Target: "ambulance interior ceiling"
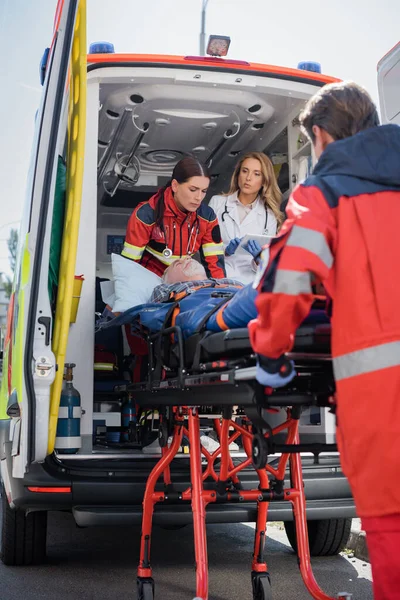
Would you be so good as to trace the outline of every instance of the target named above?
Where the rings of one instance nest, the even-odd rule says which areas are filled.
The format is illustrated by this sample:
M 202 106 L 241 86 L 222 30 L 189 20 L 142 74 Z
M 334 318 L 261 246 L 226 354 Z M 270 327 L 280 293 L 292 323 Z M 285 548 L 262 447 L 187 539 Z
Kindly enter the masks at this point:
M 123 217 L 125 211 L 128 215 L 138 203 L 147 199 L 160 187 L 167 182 L 177 161 L 189 153 L 210 166 L 212 178 L 208 196 L 227 190 L 233 169 L 240 155 L 248 151 L 265 151 L 271 148 L 271 141 L 276 140 L 273 151 L 284 152 L 287 144 L 282 134 L 292 118 L 299 113 L 306 99 L 316 90 L 312 85 L 252 75 L 240 75 L 233 73 L 212 73 L 179 71 L 179 76 L 171 74 L 171 69 L 160 69 L 160 76 L 150 78 L 146 69 L 148 76 L 100 79 L 98 150 L 98 182 L 99 226 L 103 228 L 102 213 L 109 219 L 113 209 Z

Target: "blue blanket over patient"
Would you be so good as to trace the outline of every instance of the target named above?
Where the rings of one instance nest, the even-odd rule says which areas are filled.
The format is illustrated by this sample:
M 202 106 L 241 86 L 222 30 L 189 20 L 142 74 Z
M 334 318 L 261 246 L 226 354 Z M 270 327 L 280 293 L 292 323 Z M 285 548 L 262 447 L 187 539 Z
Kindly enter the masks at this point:
M 169 301 L 160 303 L 154 302 L 134 307 L 108 322 L 101 324 L 101 328 L 131 323 L 134 330 L 144 329 L 150 332 L 154 333 L 169 325 L 166 321 L 168 314 L 172 312 L 174 306 L 179 305 L 179 313 L 176 318 L 175 325 L 181 328 L 184 338 L 188 338 L 201 329 L 216 332 L 228 329 L 233 329 L 246 327 L 250 321 L 257 316 L 255 301 L 258 292 L 250 284 L 242 288 L 235 286 L 213 287 L 208 286 L 186 290 L 187 295 L 176 303 Z M 329 320 L 324 310 L 312 310 L 304 323 L 328 323 Z

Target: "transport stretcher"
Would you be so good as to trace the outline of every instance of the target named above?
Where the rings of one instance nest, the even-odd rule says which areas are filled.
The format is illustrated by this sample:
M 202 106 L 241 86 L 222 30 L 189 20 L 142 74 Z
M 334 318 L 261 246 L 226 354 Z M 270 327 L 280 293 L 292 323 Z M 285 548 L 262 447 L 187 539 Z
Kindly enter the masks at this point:
M 254 545 L 251 567 L 251 581 L 253 600 L 270 600 L 272 596 L 271 582 L 264 551 L 267 532 L 268 507 L 271 502 L 284 500 L 291 503 L 296 530 L 299 565 L 303 580 L 312 598 L 319 600 L 331 600 L 317 585 L 311 566 L 306 515 L 306 503 L 302 473 L 301 452 L 312 452 L 318 461 L 319 453 L 337 451 L 336 443 L 302 441 L 298 432 L 302 411 L 310 407 L 330 407 L 333 411 L 334 383 L 330 353 L 330 324 L 314 314 L 298 330 L 293 350 L 287 357 L 294 359 L 297 375 L 289 385 L 278 391 L 262 387 L 255 381 L 256 359 L 250 344 L 247 327 L 217 332 L 208 331 L 203 318 L 200 328 L 188 327 L 188 319 L 181 313 L 183 328 L 179 326 L 172 307 L 163 314 L 164 321 L 160 331 L 142 327 L 138 311 L 131 311 L 130 316 L 148 343 L 149 370 L 146 380 L 128 386 L 136 401 L 142 408 L 159 410 L 159 440 L 163 453 L 149 475 L 144 496 L 140 559 L 137 581 L 139 600 L 154 600 L 155 587 L 150 559 L 153 511 L 157 503 L 192 504 L 196 569 L 196 598 L 208 600 L 208 573 L 206 527 L 206 509 L 210 503 L 257 503 L 257 514 Z M 184 490 L 173 478 L 171 463 L 181 447 L 183 438 L 188 439 L 191 485 Z M 211 453 L 201 444 L 200 433 L 201 420 L 211 412 L 214 430 L 221 445 Z M 259 482 L 258 489 L 247 489 L 244 474 L 250 467 L 256 470 Z M 229 445 L 239 438 L 244 450 L 244 458 L 237 459 L 229 452 Z M 123 314 L 118 323 L 128 321 Z M 351 598 L 349 594 L 340 594 L 340 598 Z

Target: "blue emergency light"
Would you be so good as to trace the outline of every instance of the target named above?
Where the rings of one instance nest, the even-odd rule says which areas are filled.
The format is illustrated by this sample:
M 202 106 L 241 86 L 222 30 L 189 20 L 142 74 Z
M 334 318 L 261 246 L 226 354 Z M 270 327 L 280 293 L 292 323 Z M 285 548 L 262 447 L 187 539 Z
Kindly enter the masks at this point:
M 321 64 L 317 62 L 309 61 L 305 61 L 303 62 L 299 62 L 297 67 L 299 70 L 303 70 L 311 72 L 320 73 L 321 73 Z
M 40 82 L 43 87 L 43 85 L 45 80 L 47 65 L 48 58 L 50 50 L 50 48 L 46 48 L 41 59 L 39 69 Z
M 97 54 L 102 53 L 100 54 L 111 53 L 115 53 L 114 44 L 113 44 L 109 42 L 102 41 L 100 42 L 95 42 L 90 44 L 89 49 L 89 54 Z

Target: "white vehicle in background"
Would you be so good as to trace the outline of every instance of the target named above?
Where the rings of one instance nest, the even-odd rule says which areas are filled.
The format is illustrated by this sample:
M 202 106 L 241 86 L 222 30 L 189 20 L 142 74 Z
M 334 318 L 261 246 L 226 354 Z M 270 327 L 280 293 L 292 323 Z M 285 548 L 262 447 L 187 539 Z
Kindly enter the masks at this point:
M 400 41 L 378 62 L 378 86 L 380 106 L 381 116 L 383 123 L 391 123 L 400 125 Z

